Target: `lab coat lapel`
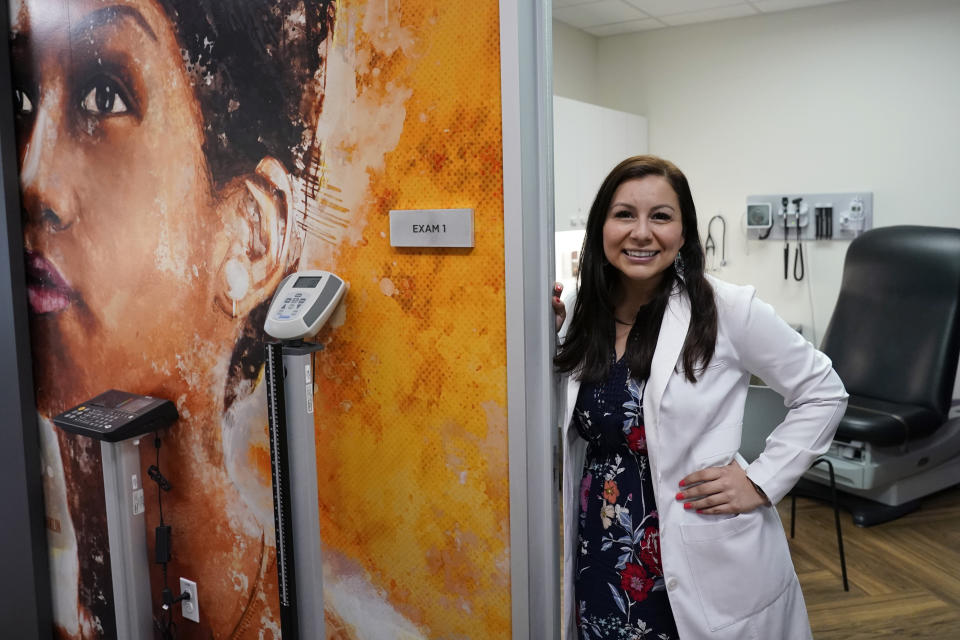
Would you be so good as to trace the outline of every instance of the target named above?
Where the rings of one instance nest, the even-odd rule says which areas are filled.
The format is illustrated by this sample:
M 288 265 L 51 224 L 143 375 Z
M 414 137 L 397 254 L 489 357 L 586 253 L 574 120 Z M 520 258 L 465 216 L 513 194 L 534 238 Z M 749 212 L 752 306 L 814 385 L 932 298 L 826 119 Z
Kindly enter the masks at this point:
M 562 423 L 563 429 L 563 435 L 566 436 L 567 432 L 571 425 L 573 412 L 579 392 L 581 381 L 572 373 L 567 376 L 567 383 L 565 391 L 565 401 L 563 416 L 564 422 Z
M 677 288 L 672 293 L 665 311 L 651 365 L 650 375 L 644 393 L 644 410 L 649 433 L 649 424 L 658 425 L 661 401 L 668 383 L 676 368 L 683 346 L 690 322 L 690 309 L 688 296 Z

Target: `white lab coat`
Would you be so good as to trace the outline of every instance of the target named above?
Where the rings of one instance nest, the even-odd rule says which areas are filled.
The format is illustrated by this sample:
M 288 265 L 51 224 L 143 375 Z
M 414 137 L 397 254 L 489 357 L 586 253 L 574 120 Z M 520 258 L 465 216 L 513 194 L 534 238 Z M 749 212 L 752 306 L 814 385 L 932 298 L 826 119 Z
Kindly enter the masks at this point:
M 713 359 L 694 385 L 682 374 L 682 348 L 690 320 L 690 302 L 686 294 L 675 289 L 665 312 L 643 400 L 646 439 L 660 523 L 662 565 L 668 594 L 681 640 L 790 640 L 811 638 L 805 606 L 778 513 L 772 505 L 734 516 L 697 514 L 675 499 L 680 479 L 697 470 L 727 464 L 736 458 L 746 468 L 748 477 L 761 487 L 773 504 L 780 501 L 814 460 L 827 450 L 846 407 L 847 394 L 829 359 L 777 316 L 771 307 L 757 298 L 753 287 L 737 286 L 710 278 L 718 306 L 718 336 Z M 561 398 L 563 464 L 563 626 L 566 640 L 576 640 L 573 575 L 576 567 L 579 497 L 586 443 L 570 424 L 580 385 L 573 375 L 567 377 L 565 398 Z M 770 435 L 763 452 L 749 467 L 739 454 L 744 406 L 751 372 L 784 396 L 789 413 Z

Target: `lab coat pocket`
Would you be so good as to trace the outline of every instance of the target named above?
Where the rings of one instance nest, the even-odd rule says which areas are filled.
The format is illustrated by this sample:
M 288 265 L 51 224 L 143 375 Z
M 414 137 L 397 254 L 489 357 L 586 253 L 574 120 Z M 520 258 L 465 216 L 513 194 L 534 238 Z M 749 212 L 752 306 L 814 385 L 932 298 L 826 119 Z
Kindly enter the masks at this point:
M 693 458 L 698 469 L 729 464 L 740 447 L 742 423 L 738 422 L 718 426 L 707 431 L 697 439 L 693 446 Z
M 780 596 L 790 583 L 793 572 L 789 551 L 779 518 L 770 507 L 762 507 L 750 512 L 740 514 L 730 519 L 704 524 L 680 525 L 683 544 L 691 575 L 710 629 L 714 631 L 742 620 L 766 608 Z

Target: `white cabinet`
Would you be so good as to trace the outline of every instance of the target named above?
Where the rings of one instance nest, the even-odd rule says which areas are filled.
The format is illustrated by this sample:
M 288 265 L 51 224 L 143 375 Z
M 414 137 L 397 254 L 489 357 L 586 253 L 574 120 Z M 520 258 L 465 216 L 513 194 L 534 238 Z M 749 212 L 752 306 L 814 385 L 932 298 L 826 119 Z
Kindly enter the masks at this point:
M 647 153 L 647 122 L 643 116 L 610 109 L 554 95 L 554 149 L 555 227 L 557 232 L 584 228 L 591 204 L 603 179 L 616 164 L 627 157 Z
M 647 153 L 647 123 L 644 117 L 565 98 L 554 96 L 554 159 L 556 279 L 563 283 L 565 291 L 572 291 L 575 286 L 577 262 L 589 211 L 601 183 L 613 167 L 627 157 Z

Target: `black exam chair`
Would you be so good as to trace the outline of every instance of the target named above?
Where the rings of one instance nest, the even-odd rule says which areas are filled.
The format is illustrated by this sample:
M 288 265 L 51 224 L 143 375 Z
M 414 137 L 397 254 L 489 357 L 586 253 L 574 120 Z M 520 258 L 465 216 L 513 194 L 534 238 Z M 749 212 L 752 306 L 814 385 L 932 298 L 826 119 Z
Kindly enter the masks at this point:
M 841 290 L 821 347 L 831 359 L 850 395 L 849 404 L 829 452 L 824 457 L 833 467 L 843 506 L 851 512 L 855 525 L 868 526 L 897 518 L 917 508 L 921 497 L 960 483 L 960 416 L 951 407 L 960 350 L 960 229 L 896 225 L 867 231 L 851 242 L 845 258 Z M 794 493 L 828 499 L 823 483 L 828 481 L 827 470 L 815 465 L 805 476 L 819 484 L 801 481 Z

